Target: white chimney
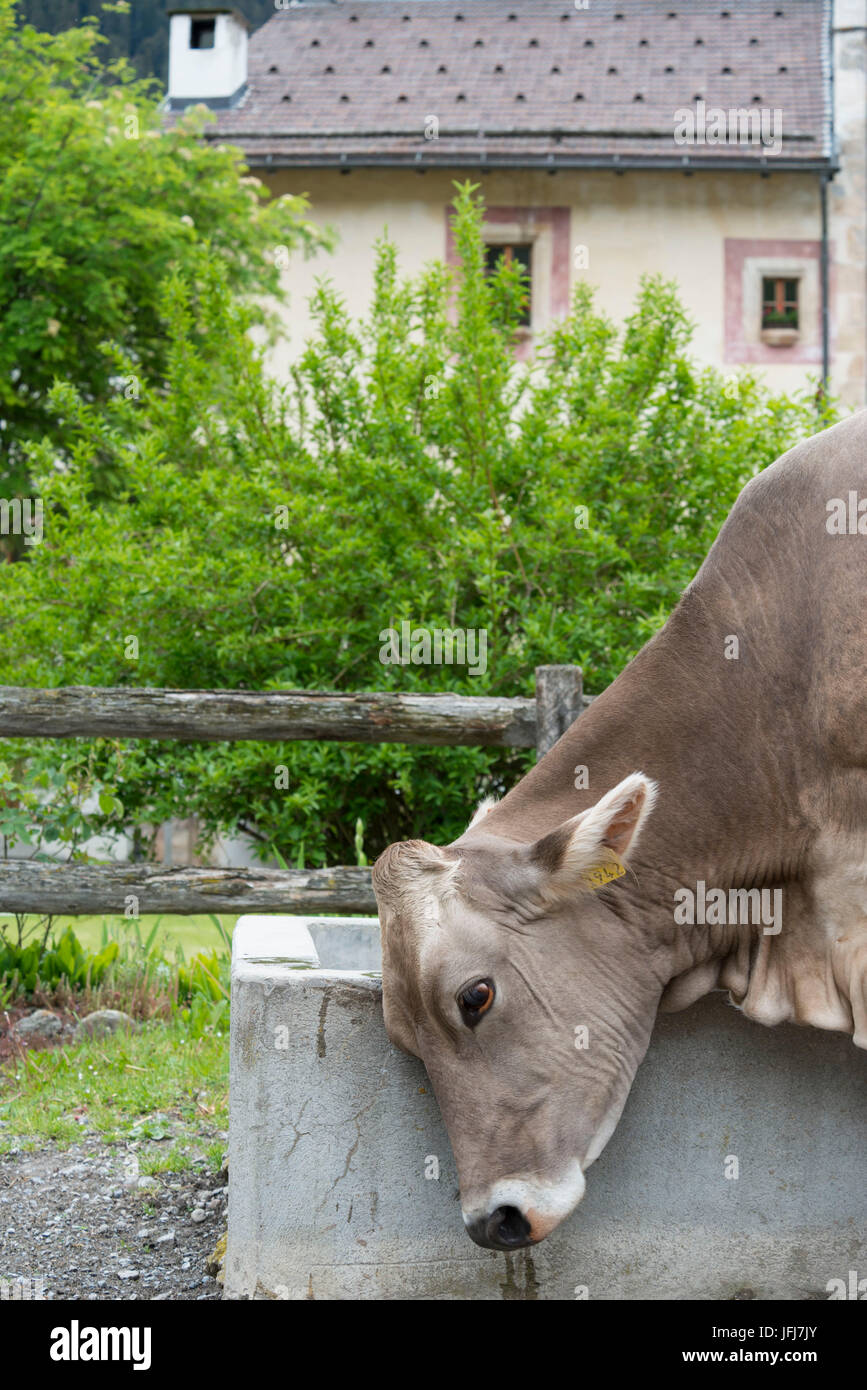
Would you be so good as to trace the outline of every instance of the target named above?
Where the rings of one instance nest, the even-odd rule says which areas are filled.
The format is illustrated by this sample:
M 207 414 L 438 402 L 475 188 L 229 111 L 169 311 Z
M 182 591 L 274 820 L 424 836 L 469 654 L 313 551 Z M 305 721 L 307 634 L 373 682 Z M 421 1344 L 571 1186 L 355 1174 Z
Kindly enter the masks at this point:
M 203 103 L 215 109 L 237 106 L 246 89 L 248 22 L 237 10 L 206 3 L 183 3 L 169 3 L 170 31 L 169 36 L 168 109 L 177 110 L 194 103 Z

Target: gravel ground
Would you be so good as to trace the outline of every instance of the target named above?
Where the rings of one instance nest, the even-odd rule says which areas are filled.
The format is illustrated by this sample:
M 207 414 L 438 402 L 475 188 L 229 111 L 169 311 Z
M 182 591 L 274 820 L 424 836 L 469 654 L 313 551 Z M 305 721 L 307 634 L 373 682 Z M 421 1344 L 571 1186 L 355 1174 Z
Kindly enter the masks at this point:
M 21 1298 L 23 1290 L 15 1289 L 17 1280 L 42 1281 L 42 1287 L 30 1283 L 30 1296 L 58 1299 L 132 1300 L 141 1299 L 201 1300 L 221 1298 L 222 1289 L 205 1266 L 226 1226 L 228 1173 L 217 1174 L 201 1165 L 182 1172 L 139 1178 L 134 1148 L 103 1145 L 96 1136 L 60 1150 L 54 1144 L 32 1152 L 10 1150 L 0 1158 L 0 1299 Z M 202 1134 L 205 1141 L 226 1137 L 222 1131 Z

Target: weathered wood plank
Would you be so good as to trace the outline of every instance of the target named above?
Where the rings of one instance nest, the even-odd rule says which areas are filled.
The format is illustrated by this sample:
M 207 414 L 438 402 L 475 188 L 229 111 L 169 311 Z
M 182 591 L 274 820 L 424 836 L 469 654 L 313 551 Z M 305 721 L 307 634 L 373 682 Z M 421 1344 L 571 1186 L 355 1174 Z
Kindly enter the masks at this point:
M 42 689 L 0 686 L 0 737 L 92 737 L 178 739 L 191 741 L 232 740 L 291 741 L 304 739 L 449 746 L 535 747 L 535 700 L 528 698 L 469 697 L 452 694 L 357 693 L 337 694 L 296 691 L 262 692 L 222 690 L 202 691 L 131 688 L 66 687 Z
M 302 870 L 187 868 L 132 863 L 108 866 L 7 860 L 0 865 L 0 911 L 81 915 L 106 912 L 120 915 L 205 913 L 210 912 L 377 913 L 369 868 L 349 867 Z
M 581 668 L 574 665 L 548 665 L 537 667 L 535 672 L 536 694 L 536 745 L 539 759 L 549 751 L 584 709 L 583 676 Z

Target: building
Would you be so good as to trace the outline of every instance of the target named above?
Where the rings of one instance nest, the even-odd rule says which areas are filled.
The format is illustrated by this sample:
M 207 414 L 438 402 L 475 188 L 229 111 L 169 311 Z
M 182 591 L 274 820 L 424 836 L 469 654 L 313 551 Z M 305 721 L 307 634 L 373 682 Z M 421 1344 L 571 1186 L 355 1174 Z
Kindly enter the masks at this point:
M 489 254 L 516 256 L 531 272 L 531 306 L 519 355 L 527 356 L 539 331 L 566 309 L 579 276 L 596 286 L 599 306 L 620 321 L 630 310 L 642 272 L 674 278 L 695 325 L 696 357 L 730 372 L 746 365 L 760 370 L 772 387 L 791 390 L 823 376 L 847 406 L 863 406 L 867 392 L 865 291 L 867 212 L 867 0 L 459 0 L 334 0 L 306 4 L 275 0 L 275 14 L 251 36 L 239 11 L 208 3 L 171 4 L 169 110 L 203 100 L 216 114 L 207 138 L 236 144 L 273 193 L 308 193 L 315 219 L 337 230 L 337 252 L 288 267 L 287 356 L 297 352 L 310 327 L 305 304 L 317 275 L 330 275 L 354 313 L 364 313 L 370 292 L 375 240 L 387 226 L 407 273 L 452 254 L 447 218 L 455 180 L 478 182 L 486 199 Z

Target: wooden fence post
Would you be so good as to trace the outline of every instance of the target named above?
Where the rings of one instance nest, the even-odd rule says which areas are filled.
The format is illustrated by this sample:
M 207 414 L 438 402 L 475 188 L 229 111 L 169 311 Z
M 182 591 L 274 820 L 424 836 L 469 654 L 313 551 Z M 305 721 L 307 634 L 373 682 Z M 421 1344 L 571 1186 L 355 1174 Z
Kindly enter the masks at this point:
M 544 756 L 583 711 L 583 674 L 580 667 L 573 665 L 547 665 L 537 667 L 535 672 L 536 688 L 536 736 L 537 758 Z

